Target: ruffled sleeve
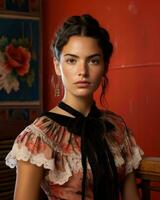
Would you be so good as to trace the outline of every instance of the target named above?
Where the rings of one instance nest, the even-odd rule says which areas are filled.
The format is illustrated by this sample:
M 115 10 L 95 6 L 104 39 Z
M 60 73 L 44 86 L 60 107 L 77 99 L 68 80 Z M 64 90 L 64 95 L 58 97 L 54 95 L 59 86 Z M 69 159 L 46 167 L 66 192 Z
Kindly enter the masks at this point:
M 137 145 L 135 138 L 133 135 L 132 131 L 130 130 L 126 127 L 124 133 L 124 138 L 121 147 L 122 156 L 125 162 L 125 173 L 126 175 L 130 173 L 138 168 L 141 161 L 144 153 L 141 148 Z
M 141 148 L 137 145 L 135 138 L 132 132 L 126 125 L 123 119 L 119 116 L 114 113 L 110 112 L 109 112 L 104 116 L 108 116 L 105 118 L 108 120 L 114 125 L 115 129 L 111 134 L 108 134 L 107 138 L 108 144 L 113 154 L 116 166 L 121 179 L 122 177 L 130 173 L 138 168 L 141 161 L 144 153 Z
M 68 181 L 72 174 L 82 170 L 80 148 L 80 138 L 75 136 L 71 138 L 71 134 L 62 126 L 45 116 L 41 116 L 43 117 L 38 118 L 30 125 L 25 128 L 16 138 L 11 151 L 9 153 L 6 158 L 6 163 L 9 167 L 13 168 L 17 165 L 17 161 L 22 160 L 38 166 L 42 166 L 43 168 L 47 169 L 47 174 L 45 177 L 46 180 L 51 182 L 55 184 L 59 184 L 61 185 Z M 69 145 L 68 141 L 71 141 Z
M 53 167 L 53 163 L 52 152 L 53 154 L 52 145 L 53 145 L 51 140 L 45 135 L 45 131 L 44 128 L 45 126 L 46 128 L 46 124 L 40 123 L 41 119 L 36 119 L 36 121 L 30 125 L 25 128 L 16 138 L 11 151 L 9 153 L 6 158 L 6 163 L 9 167 L 13 168 L 17 165 L 17 161 L 20 160 L 27 161 L 38 166 L 44 166 L 44 168 L 48 169 L 52 169 Z M 41 124 L 42 127 L 38 127 L 37 124 Z

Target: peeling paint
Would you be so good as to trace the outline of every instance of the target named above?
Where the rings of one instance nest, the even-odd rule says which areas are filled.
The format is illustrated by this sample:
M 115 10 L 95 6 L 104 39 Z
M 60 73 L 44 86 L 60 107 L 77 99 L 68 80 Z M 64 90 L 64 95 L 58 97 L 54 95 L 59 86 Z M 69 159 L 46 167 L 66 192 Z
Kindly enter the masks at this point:
M 128 5 L 128 9 L 131 14 L 136 15 L 138 14 L 138 9 L 135 4 L 136 3 L 132 2 Z
M 111 7 L 110 6 L 106 6 L 106 10 L 109 11 L 111 10 Z
M 150 98 L 151 97 L 147 96 L 145 98 L 145 104 L 148 105 L 150 104 Z
M 134 112 L 134 104 L 132 99 L 129 99 L 129 113 L 131 116 Z
M 116 41 L 114 41 L 114 50 L 117 50 L 118 48 L 118 42 Z
M 153 63 L 149 63 L 135 64 L 127 64 L 115 65 L 111 65 L 111 69 L 116 69 L 129 68 L 133 68 L 148 67 L 160 67 L 160 63 L 159 62 L 155 62 Z

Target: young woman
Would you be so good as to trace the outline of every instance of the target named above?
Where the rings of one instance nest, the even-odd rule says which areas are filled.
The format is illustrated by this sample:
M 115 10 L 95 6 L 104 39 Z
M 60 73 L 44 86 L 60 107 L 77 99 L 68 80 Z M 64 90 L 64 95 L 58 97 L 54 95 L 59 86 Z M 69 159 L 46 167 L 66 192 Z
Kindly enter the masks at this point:
M 14 200 L 38 200 L 40 187 L 41 186 L 50 200 L 118 200 L 120 192 L 122 200 L 138 200 L 139 198 L 136 187 L 134 171 L 139 165 L 142 153 L 140 149 L 136 144 L 135 140 L 122 118 L 114 113 L 107 110 L 101 110 L 97 108 L 92 96 L 100 84 L 102 84 L 102 89 L 101 100 L 106 92 L 107 79 L 106 75 L 113 48 L 107 31 L 99 25 L 98 21 L 89 15 L 83 15 L 81 16 L 73 16 L 67 19 L 57 32 L 53 45 L 54 61 L 56 74 L 61 77 L 64 87 L 64 96 L 62 100 L 58 105 L 48 112 L 39 117 L 20 134 L 16 139 L 12 149 L 6 159 L 6 163 L 11 167 L 17 166 L 17 176 L 15 190 Z

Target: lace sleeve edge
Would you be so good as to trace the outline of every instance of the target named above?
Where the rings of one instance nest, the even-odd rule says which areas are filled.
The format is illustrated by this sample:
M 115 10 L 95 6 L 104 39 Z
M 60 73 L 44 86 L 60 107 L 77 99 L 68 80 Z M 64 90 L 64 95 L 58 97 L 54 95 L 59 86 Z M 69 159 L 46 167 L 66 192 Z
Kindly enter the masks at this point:
M 127 161 L 126 168 L 126 175 L 133 172 L 134 170 L 138 169 L 139 166 L 141 161 L 143 158 L 144 153 L 139 147 L 135 147 L 134 149 L 134 153 L 132 159 L 132 161 L 131 159 L 128 163 Z
M 13 168 L 17 166 L 17 161 L 21 161 L 20 160 L 28 162 L 35 165 L 39 167 L 43 166 L 46 169 L 53 169 L 53 159 L 46 159 L 43 153 L 35 155 L 30 152 L 25 146 L 23 148 L 19 149 L 17 144 L 14 144 L 14 145 L 13 149 L 9 152 L 5 159 L 5 164 L 11 168 Z

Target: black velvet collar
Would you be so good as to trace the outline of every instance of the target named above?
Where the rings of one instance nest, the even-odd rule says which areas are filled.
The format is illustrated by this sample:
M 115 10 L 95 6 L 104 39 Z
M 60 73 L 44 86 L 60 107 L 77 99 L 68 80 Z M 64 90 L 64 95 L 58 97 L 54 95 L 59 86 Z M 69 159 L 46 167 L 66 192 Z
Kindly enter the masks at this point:
M 93 127 L 94 125 L 93 121 L 101 120 L 102 115 L 102 111 L 97 108 L 94 101 L 93 103 L 90 110 L 89 114 L 86 116 L 85 116 L 80 112 L 76 110 L 67 104 L 61 101 L 58 105 L 60 108 L 66 111 L 75 117 L 72 117 L 56 113 L 51 112 L 47 112 L 42 115 L 44 115 L 52 119 L 56 122 L 63 126 L 64 126 L 73 133 L 77 135 L 81 136 L 82 132 L 82 131 L 79 130 L 82 128 L 82 124 L 81 123 L 82 119 L 88 122 L 88 123 L 92 123 Z M 105 121 L 105 124 L 107 128 L 108 132 L 109 132 L 112 130 L 114 130 L 114 126 L 109 121 Z

